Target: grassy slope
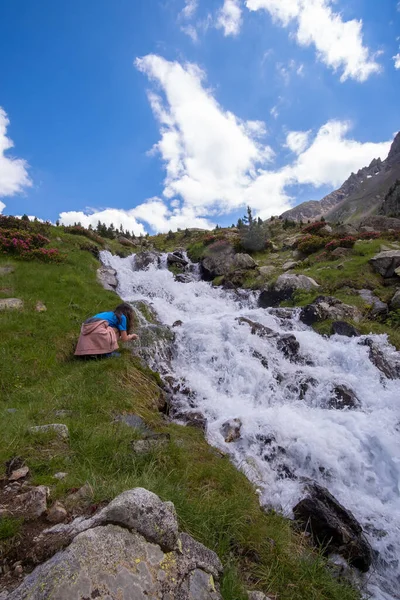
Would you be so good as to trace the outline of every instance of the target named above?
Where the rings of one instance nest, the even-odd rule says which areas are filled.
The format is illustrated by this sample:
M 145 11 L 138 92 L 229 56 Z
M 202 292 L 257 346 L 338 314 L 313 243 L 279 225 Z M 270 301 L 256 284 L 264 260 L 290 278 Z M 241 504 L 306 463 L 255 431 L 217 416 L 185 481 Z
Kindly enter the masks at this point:
M 209 447 L 200 431 L 164 422 L 156 407 L 159 391 L 151 374 L 143 373 L 127 351 L 117 360 L 86 362 L 75 361 L 72 356 L 81 322 L 101 309 L 111 308 L 119 301 L 114 293 L 103 290 L 96 282 L 95 273 L 98 263 L 89 253 L 77 249 L 82 239 L 53 230 L 53 235 L 62 237 L 57 244 L 68 252 L 68 263 L 57 265 L 0 260 L 0 265 L 14 263 L 15 273 L 2 277 L 0 287 L 14 290 L 1 295 L 20 297 L 26 302 L 23 312 L 0 312 L 1 353 L 0 358 L 0 465 L 14 455 L 24 456 L 31 469 L 33 483 L 50 485 L 52 499 L 63 499 L 69 490 L 89 482 L 93 488 L 96 501 L 108 500 L 125 489 L 142 486 L 175 503 L 181 527 L 217 552 L 226 566 L 222 587 L 225 600 L 245 598 L 243 584 L 276 594 L 282 599 L 349 600 L 358 598 L 358 593 L 331 577 L 323 560 L 308 549 L 302 537 L 294 533 L 289 522 L 275 513 L 265 514 L 260 508 L 252 485 L 231 464 L 228 459 Z M 131 428 L 112 422 L 114 416 L 124 411 L 139 414 L 158 431 L 171 433 L 171 442 L 167 450 L 139 457 L 132 453 L 129 442 L 134 437 Z M 64 446 L 48 436 L 32 438 L 27 431 L 30 426 L 56 422 L 68 424 L 71 440 Z M 52 477 L 58 471 L 68 472 L 68 478 L 59 483 Z M 39 300 L 46 304 L 48 311 L 40 314 L 33 309 Z M 58 417 L 53 413 L 58 410 L 72 411 L 68 416 Z M 4 528 L 12 531 L 10 524 L 3 522 Z M 8 413 L 6 408 L 15 408 L 16 412 Z

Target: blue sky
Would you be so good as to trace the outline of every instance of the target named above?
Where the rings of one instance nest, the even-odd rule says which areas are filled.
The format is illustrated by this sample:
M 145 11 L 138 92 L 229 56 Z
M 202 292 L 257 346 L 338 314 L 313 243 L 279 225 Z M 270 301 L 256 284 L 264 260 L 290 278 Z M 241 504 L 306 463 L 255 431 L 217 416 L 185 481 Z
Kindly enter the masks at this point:
M 196 226 L 205 227 L 234 223 L 248 204 L 264 219 L 304 200 L 319 199 L 377 156 L 386 157 L 392 138 L 399 128 L 400 52 L 400 5 L 396 1 L 334 0 L 81 0 L 1 1 L 0 8 L 0 206 L 5 214 L 27 214 L 54 221 L 60 216 L 64 223 L 107 221 L 141 233 Z

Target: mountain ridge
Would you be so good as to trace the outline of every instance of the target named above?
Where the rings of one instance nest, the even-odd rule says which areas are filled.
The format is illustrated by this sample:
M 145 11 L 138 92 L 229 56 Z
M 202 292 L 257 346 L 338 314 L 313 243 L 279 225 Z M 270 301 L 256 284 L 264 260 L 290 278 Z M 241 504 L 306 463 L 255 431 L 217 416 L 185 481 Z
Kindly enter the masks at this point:
M 302 203 L 295 207 L 283 213 L 281 217 L 296 221 L 316 220 L 323 217 L 331 221 L 355 222 L 367 217 L 378 213 L 389 190 L 400 177 L 400 131 L 394 139 L 387 158 L 383 161 L 379 158 L 373 159 L 369 166 L 362 168 L 356 173 L 352 173 L 342 186 L 318 201 L 314 200 Z

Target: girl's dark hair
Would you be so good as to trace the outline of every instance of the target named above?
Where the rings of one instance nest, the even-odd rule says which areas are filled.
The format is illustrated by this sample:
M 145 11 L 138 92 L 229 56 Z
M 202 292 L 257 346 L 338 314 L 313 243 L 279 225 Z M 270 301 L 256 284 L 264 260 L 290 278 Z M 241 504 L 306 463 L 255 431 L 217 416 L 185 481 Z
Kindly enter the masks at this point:
M 131 328 L 133 312 L 134 312 L 132 308 L 129 304 L 125 303 L 118 305 L 114 311 L 115 316 L 116 315 L 119 322 L 121 321 L 121 317 L 123 314 L 126 318 L 127 322 L 127 330 L 128 334 Z

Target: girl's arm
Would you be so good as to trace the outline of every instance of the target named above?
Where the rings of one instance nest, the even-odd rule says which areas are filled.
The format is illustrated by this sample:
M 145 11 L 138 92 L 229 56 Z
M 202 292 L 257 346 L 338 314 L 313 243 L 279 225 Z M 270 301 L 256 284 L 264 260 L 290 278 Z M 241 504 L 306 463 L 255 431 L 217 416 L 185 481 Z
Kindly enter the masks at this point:
M 127 332 L 125 331 L 121 331 L 120 334 L 120 338 L 122 342 L 127 342 L 133 340 L 138 339 L 138 336 L 135 334 L 127 334 Z

